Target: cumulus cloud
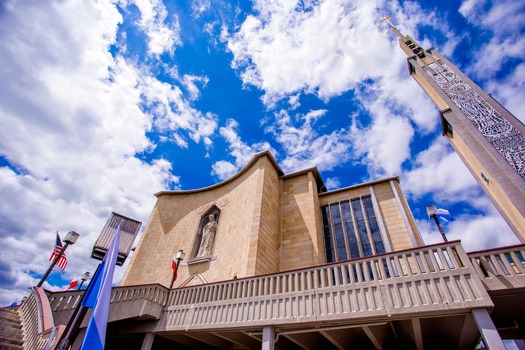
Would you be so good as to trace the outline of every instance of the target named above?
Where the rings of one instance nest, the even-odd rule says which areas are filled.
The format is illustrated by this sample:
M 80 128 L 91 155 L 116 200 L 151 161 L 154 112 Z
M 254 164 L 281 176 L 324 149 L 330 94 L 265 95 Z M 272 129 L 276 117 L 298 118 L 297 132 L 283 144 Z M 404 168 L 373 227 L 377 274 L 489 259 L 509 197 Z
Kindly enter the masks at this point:
M 467 72 L 480 80 L 486 91 L 491 93 L 523 122 L 525 122 L 525 114 L 521 111 L 525 110 L 525 98 L 524 79 L 525 61 L 522 56 L 525 51 L 525 39 L 522 34 L 525 27 L 523 20 L 525 13 L 525 3 L 507 0 L 497 2 L 477 1 L 470 0 L 464 2 L 459 11 L 478 31 L 490 37 L 489 41 L 482 44 L 473 56 L 474 60 L 473 65 L 467 68 Z
M 439 19 L 432 13 L 424 13 L 416 2 L 405 2 L 402 9 L 398 3 L 386 4 L 381 1 L 365 1 L 351 4 L 341 0 L 310 2 L 276 1 L 255 1 L 256 14 L 248 16 L 240 28 L 228 37 L 228 48 L 233 54 L 232 66 L 239 71 L 244 84 L 254 86 L 264 92 L 263 101 L 269 109 L 276 108 L 278 101 L 288 101 L 290 111 L 300 108 L 300 95 L 311 94 L 327 102 L 334 97 L 351 90 L 355 91 L 356 103 L 360 104 L 358 111 L 347 111 L 356 116 L 353 131 L 354 141 L 349 141 L 342 131 L 334 131 L 325 136 L 325 145 L 320 152 L 314 152 L 320 156 L 294 156 L 305 148 L 297 144 L 301 137 L 293 142 L 286 140 L 288 127 L 283 127 L 284 118 L 276 118 L 276 141 L 283 145 L 292 144 L 297 147 L 285 147 L 287 154 L 284 166 L 295 170 L 303 161 L 308 165 L 317 165 L 322 169 L 331 169 L 339 158 L 340 164 L 349 159 L 348 155 L 340 157 L 355 144 L 355 157 L 366 155 L 366 162 L 374 175 L 394 175 L 400 173 L 402 164 L 410 157 L 410 145 L 415 129 L 424 134 L 435 130 L 440 119 L 434 105 L 407 73 L 404 54 L 399 48 L 397 38 L 389 28 L 378 23 L 381 16 L 377 9 L 382 8 L 396 13 L 396 19 L 403 23 L 403 29 L 417 36 L 417 18 L 424 18 L 431 25 L 438 25 Z M 452 43 L 455 37 L 445 25 L 444 30 Z M 359 121 L 371 119 L 371 125 L 361 125 Z M 312 127 L 307 132 L 316 132 Z
M 3 4 L 0 25 L 0 76 L 3 82 L 0 88 L 0 161 L 0 196 L 5 199 L 0 205 L 0 234 L 5 248 L 0 259 L 0 303 L 5 304 L 22 297 L 27 286 L 34 285 L 47 267 L 48 258 L 53 248 L 56 230 L 63 234 L 72 229 L 82 234 L 77 243 L 68 249 L 69 263 L 67 270 L 61 274 L 65 280 L 88 271 L 94 271 L 95 262 L 89 258 L 93 244 L 112 210 L 145 222 L 156 199 L 152 194 L 163 188 L 178 188 L 179 178 L 172 174 L 172 164 L 161 157 L 146 162 L 136 155 L 151 152 L 157 147 L 146 135 L 154 129 L 168 135 L 176 133 L 175 141 L 182 146 L 189 140 L 211 146 L 211 136 L 217 128 L 215 115 L 196 111 L 183 96 L 179 88 L 158 80 L 144 66 L 109 52 L 109 47 L 116 43 L 119 26 L 123 19 L 114 4 L 108 1 L 88 2 L 83 1 L 23 3 L 12 1 Z M 151 54 L 172 50 L 178 36 L 176 29 L 164 30 L 161 24 L 166 15 L 160 3 L 135 2 L 141 11 Z M 64 286 L 45 284 L 47 288 L 56 289 Z M 118 269 L 117 280 L 124 270 Z
M 518 239 L 513 233 L 491 202 L 484 196 L 478 194 L 473 202 L 476 208 L 480 210 L 478 214 L 468 213 L 457 213 L 455 220 L 442 225 L 448 240 L 461 240 L 462 245 L 468 253 L 469 252 L 486 249 L 489 247 L 500 247 L 518 244 L 520 243 Z M 417 225 L 424 240 L 425 244 L 439 243 L 443 241 L 441 236 L 433 220 L 429 219 L 427 220 L 418 220 Z
M 479 193 L 480 189 L 473 177 L 459 157 L 452 149 L 445 137 L 438 136 L 427 150 L 420 152 L 413 163 L 412 169 L 404 173 L 403 178 L 407 193 L 412 196 L 420 197 L 427 193 L 435 193 L 436 200 L 441 202 L 445 200 L 449 203 L 451 202 L 467 200 L 475 193 Z
M 372 21 L 364 18 L 377 18 L 376 2 L 364 2 L 358 6 L 352 5 L 342 1 L 324 1 L 314 5 L 306 10 L 293 1 L 256 1 L 255 8 L 259 11 L 258 16 L 251 15 L 247 17 L 239 30 L 229 38 L 228 47 L 234 56 L 233 66 L 242 70 L 241 76 L 245 84 L 253 85 L 265 92 L 264 101 L 270 105 L 277 100 L 297 92 L 313 93 L 323 99 L 327 99 L 352 88 L 364 78 L 375 74 L 373 68 L 376 55 L 371 55 L 367 43 L 373 41 L 378 46 L 373 49 L 381 52 L 388 43 L 386 39 L 377 40 L 382 35 Z
M 126 6 L 133 5 L 137 6 L 141 14 L 140 20 L 138 24 L 147 36 L 148 40 L 147 44 L 149 55 L 158 55 L 164 53 L 173 53 L 175 46 L 181 44 L 178 18 L 174 16 L 168 21 L 166 21 L 168 14 L 162 0 L 121 0 L 119 4 Z
M 313 110 L 305 114 L 295 113 L 292 117 L 285 109 L 275 113 L 275 123 L 266 128 L 266 133 L 272 134 L 277 142 L 284 151 L 285 156 L 279 161 L 285 172 L 292 172 L 315 166 L 322 170 L 329 170 L 346 162 L 349 160 L 352 143 L 350 139 L 348 131 L 344 129 L 323 133 L 314 126 L 320 118 L 324 116 L 327 110 Z
M 227 145 L 230 156 L 234 158 L 233 162 L 222 160 L 215 162 L 212 166 L 212 175 L 217 177 L 222 180 L 226 179 L 232 176 L 248 163 L 255 153 L 265 150 L 271 150 L 274 155 L 277 153 L 271 148 L 269 143 L 265 142 L 256 143 L 251 146 L 242 141 L 239 131 L 239 123 L 233 119 L 228 119 L 226 125 L 219 130 L 221 136 L 224 138 Z
M 329 178 L 324 181 L 325 185 L 328 190 L 332 190 L 337 189 L 341 187 L 341 184 L 340 179 L 336 178 Z
M 404 161 L 410 158 L 410 150 L 409 145 L 414 133 L 413 128 L 408 120 L 399 116 L 391 115 L 385 115 L 376 118 L 369 127 L 362 128 L 355 123 L 352 127 L 352 131 L 354 146 L 354 154 L 358 157 L 363 157 L 362 161 L 368 166 L 371 177 L 398 175 L 401 171 L 401 166 Z

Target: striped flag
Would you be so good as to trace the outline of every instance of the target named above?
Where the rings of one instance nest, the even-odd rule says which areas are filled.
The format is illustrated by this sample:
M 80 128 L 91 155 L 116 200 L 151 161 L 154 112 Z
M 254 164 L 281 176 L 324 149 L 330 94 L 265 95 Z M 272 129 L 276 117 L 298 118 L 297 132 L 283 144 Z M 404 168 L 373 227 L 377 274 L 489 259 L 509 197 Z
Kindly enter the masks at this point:
M 59 254 L 63 247 L 62 244 L 60 237 L 57 232 L 56 237 L 56 242 L 54 250 L 49 259 L 50 261 L 54 261 Z M 65 270 L 65 269 L 67 265 L 67 258 L 64 252 L 56 264 L 60 269 Z
M 93 309 L 87 328 L 86 333 L 81 348 L 83 350 L 104 350 L 109 309 L 111 296 L 111 289 L 114 271 L 118 254 L 122 221 L 119 225 L 111 244 L 107 251 L 103 260 L 100 264 L 85 294 L 82 305 Z

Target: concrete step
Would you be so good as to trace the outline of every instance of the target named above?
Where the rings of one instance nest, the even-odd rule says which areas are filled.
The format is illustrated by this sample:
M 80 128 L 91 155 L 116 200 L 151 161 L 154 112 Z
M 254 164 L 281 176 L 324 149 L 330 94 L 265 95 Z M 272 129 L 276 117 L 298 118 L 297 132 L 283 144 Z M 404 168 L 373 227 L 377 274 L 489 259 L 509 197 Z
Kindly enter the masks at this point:
M 23 349 L 23 342 L 22 327 L 20 318 L 15 308 L 11 307 L 4 308 L 0 308 L 0 350 L 14 350 Z

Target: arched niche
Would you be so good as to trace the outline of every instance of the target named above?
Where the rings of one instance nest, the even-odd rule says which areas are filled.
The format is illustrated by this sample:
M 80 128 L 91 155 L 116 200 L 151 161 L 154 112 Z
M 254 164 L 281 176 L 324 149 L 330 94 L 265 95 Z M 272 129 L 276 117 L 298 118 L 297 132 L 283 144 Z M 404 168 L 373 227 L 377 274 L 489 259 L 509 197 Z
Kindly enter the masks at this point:
M 190 258 L 189 260 L 210 260 L 212 256 L 215 243 L 218 226 L 220 219 L 221 209 L 215 204 L 213 204 L 202 214 L 200 220 L 199 224 L 192 247 Z M 207 227 L 211 220 L 210 216 L 213 216 L 213 220 L 216 222 L 214 231 L 212 227 L 213 237 L 211 237 L 211 242 L 208 242 L 208 250 L 203 247 L 203 238 L 206 239 L 203 234 L 206 229 L 209 233 L 209 229 Z M 207 250 L 207 254 L 204 252 Z M 210 239 L 208 236 L 208 241 Z

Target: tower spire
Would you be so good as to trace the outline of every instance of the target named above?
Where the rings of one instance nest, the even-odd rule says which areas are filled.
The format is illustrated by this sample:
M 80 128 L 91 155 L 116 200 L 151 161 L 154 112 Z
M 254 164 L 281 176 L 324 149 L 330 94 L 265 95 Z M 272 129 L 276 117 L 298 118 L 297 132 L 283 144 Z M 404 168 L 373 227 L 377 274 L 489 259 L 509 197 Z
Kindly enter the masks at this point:
M 404 35 L 394 26 L 390 20 L 391 16 L 384 17 L 380 22 L 387 22 L 392 28 L 394 32 L 400 39 L 400 45 L 403 50 L 409 57 L 415 55 L 422 59 L 426 57 L 425 51 L 409 36 Z
M 405 40 L 405 36 L 396 28 L 394 24 L 392 24 L 390 20 L 391 16 L 388 16 L 384 18 L 379 22 L 384 22 L 386 21 L 391 26 L 393 31 L 395 32 L 398 37 L 404 41 Z
M 435 49 L 423 50 L 409 35 L 403 36 L 389 20 L 390 16 L 380 21 L 389 23 L 399 39 L 399 45 L 406 54 L 410 74 L 418 83 L 439 108 L 441 115 L 442 131 L 479 184 L 492 201 L 521 242 L 525 244 L 525 152 L 525 125 L 507 110 L 499 104 Z

